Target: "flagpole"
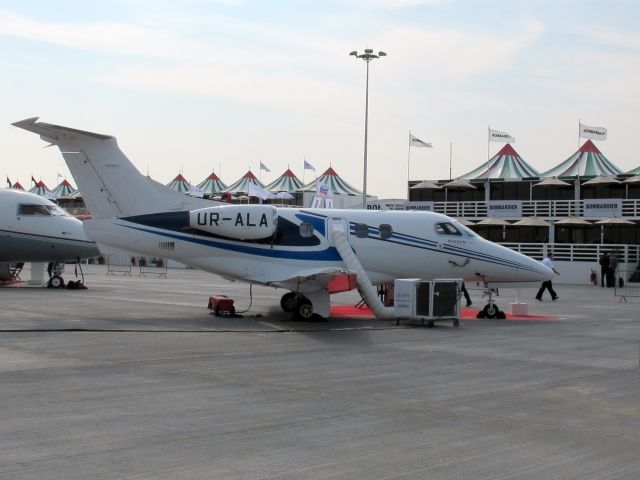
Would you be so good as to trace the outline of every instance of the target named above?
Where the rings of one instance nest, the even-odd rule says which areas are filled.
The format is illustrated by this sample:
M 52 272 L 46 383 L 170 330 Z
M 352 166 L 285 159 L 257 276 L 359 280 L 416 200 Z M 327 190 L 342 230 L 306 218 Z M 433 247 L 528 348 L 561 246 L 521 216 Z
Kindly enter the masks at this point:
M 488 129 L 487 146 L 487 169 L 488 169 L 490 157 L 490 125 L 488 125 Z
M 450 153 L 449 164 L 450 176 L 449 180 L 452 180 L 452 141 L 450 141 Z
M 577 146 L 579 150 L 580 147 L 580 118 L 577 120 L 579 120 L 578 133 Z
M 410 200 L 410 191 L 409 186 L 410 174 L 409 170 L 410 166 L 411 138 L 411 134 L 409 129 L 408 144 L 408 150 L 407 171 L 407 200 Z

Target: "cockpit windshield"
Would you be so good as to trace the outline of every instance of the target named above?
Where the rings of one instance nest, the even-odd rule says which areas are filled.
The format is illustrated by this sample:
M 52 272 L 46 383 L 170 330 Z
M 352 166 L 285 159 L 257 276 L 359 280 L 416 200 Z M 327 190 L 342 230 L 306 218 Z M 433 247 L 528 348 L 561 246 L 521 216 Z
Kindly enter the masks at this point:
M 467 227 L 456 221 L 452 222 L 439 222 L 434 225 L 436 232 L 441 235 L 454 236 L 458 236 L 477 237 L 478 235 Z
M 52 216 L 71 216 L 69 213 L 60 207 L 56 205 L 45 205 L 45 206 L 48 210 Z
M 466 226 L 458 222 L 455 222 L 455 227 L 465 233 L 467 236 L 472 237 L 478 237 L 479 235 L 475 232 Z
M 55 205 L 43 204 L 19 204 L 18 209 L 18 215 L 23 216 L 71 216 L 66 211 L 59 207 Z
M 438 234 L 445 235 L 450 235 L 463 236 L 460 230 L 450 222 L 440 222 L 435 224 L 435 229 Z

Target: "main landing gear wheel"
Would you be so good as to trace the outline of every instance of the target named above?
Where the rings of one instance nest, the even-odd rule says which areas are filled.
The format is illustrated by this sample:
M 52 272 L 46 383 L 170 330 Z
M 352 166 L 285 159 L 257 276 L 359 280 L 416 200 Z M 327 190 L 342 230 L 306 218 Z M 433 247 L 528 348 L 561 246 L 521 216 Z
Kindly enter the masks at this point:
M 299 299 L 296 311 L 298 317 L 303 320 L 307 320 L 311 319 L 314 314 L 313 309 L 313 305 L 307 298 L 303 297 Z
M 290 313 L 295 312 L 298 305 L 298 301 L 296 297 L 296 293 L 290 292 L 283 295 L 280 302 L 281 307 L 285 312 Z

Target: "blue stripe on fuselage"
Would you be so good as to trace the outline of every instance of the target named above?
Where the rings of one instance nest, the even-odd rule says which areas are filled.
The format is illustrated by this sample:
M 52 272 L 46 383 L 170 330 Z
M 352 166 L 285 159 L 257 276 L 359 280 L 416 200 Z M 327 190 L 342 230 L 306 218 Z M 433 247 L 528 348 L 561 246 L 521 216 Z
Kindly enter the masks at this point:
M 294 260 L 338 261 L 342 260 L 336 249 L 332 247 L 327 248 L 323 250 L 307 251 L 298 251 L 273 249 L 269 247 L 261 248 L 251 246 L 243 244 L 220 242 L 199 237 L 188 236 L 167 231 L 158 231 L 140 227 L 127 225 L 117 224 L 120 226 L 148 233 L 216 248 L 247 254 L 273 258 L 282 258 Z

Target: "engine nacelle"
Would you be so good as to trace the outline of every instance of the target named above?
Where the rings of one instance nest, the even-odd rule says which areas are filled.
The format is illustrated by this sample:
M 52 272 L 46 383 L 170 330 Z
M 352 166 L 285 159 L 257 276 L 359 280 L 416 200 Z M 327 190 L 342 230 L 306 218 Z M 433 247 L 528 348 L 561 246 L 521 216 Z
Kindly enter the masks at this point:
M 244 240 L 256 240 L 270 237 L 276 232 L 278 216 L 276 207 L 268 205 L 230 205 L 210 207 L 189 211 L 189 227 L 229 238 Z

